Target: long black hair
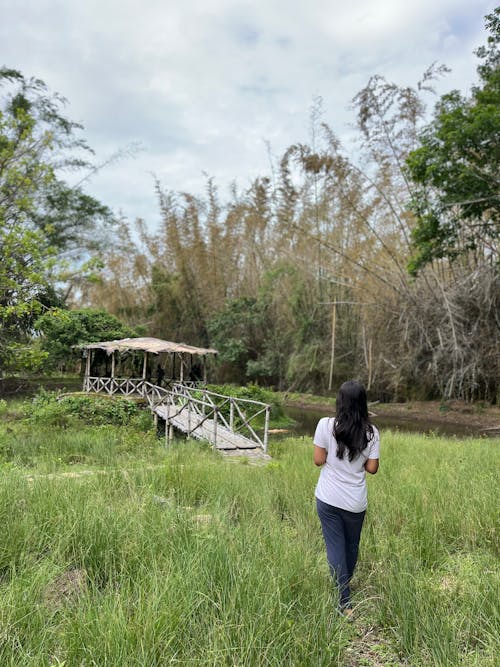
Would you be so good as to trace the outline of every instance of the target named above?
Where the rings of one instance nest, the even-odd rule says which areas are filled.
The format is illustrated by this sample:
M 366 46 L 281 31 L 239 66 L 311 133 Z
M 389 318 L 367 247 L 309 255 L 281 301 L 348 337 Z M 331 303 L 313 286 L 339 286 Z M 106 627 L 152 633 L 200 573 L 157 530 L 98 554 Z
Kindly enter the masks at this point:
M 337 442 L 337 449 L 336 456 L 340 459 L 344 459 L 344 454 L 347 448 L 349 461 L 354 461 L 366 447 L 373 436 L 373 428 L 368 417 L 367 397 L 365 388 L 360 382 L 353 380 L 343 383 L 338 392 L 336 406 L 336 415 L 333 428 L 333 434 Z

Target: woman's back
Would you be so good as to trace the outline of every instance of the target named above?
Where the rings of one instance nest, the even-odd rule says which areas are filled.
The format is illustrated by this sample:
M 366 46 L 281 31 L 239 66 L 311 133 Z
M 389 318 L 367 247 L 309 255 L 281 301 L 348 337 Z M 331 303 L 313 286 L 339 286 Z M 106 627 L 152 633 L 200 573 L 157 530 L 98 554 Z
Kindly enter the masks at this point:
M 330 505 L 353 512 L 360 512 L 366 509 L 367 505 L 366 479 L 365 466 L 367 459 L 379 459 L 379 432 L 373 425 L 373 436 L 364 450 L 350 462 L 346 451 L 341 459 L 337 455 L 338 444 L 333 434 L 334 418 L 321 418 L 317 426 L 314 441 L 315 445 L 326 449 L 327 453 L 326 464 L 322 466 L 315 494 L 317 498 Z

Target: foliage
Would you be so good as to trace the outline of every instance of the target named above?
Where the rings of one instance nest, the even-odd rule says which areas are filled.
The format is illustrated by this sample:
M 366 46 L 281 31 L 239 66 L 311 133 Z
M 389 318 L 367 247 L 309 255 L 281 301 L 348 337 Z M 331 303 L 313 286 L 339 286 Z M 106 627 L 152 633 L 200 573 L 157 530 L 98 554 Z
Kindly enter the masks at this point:
M 384 372 L 388 391 L 390 386 L 396 400 L 416 398 L 461 398 L 467 401 L 483 399 L 496 403 L 500 400 L 500 340 L 498 336 L 498 318 L 500 311 L 500 276 L 488 266 L 479 267 L 473 271 L 457 266 L 452 271 L 438 273 L 425 266 L 407 295 L 396 295 L 373 314 L 371 323 L 375 336 L 384 341 L 384 357 L 374 361 L 374 379 L 379 379 L 385 362 L 390 368 Z
M 50 304 L 53 296 L 49 287 L 49 274 L 52 267 L 52 253 L 38 232 L 25 230 L 18 223 L 7 226 L 6 221 L 0 217 L 0 362 L 3 372 L 13 369 L 25 368 L 34 363 L 33 353 L 29 348 L 30 334 L 34 320 L 40 313 L 45 304 Z
M 67 426 L 72 423 L 82 422 L 88 425 L 108 425 L 125 426 L 133 423 L 137 426 L 144 411 L 134 402 L 125 398 L 82 395 L 60 395 L 54 392 L 47 392 L 42 390 L 33 400 L 29 409 L 29 418 L 34 421 L 45 426 Z M 147 423 L 151 424 L 151 417 L 147 415 Z
M 265 306 L 255 298 L 247 297 L 227 301 L 224 308 L 210 318 L 208 322 L 208 330 L 212 344 L 218 351 L 219 362 L 230 364 L 231 372 L 229 379 L 244 381 L 248 376 L 249 364 L 258 357 L 262 349 L 264 337 Z
M 102 310 L 89 309 L 75 310 L 58 309 L 50 310 L 35 321 L 34 326 L 42 335 L 41 342 L 41 349 L 47 353 L 49 362 L 52 366 L 60 362 L 66 362 L 77 355 L 80 356 L 80 352 L 72 348 L 87 343 L 119 339 L 127 337 L 135 337 L 139 330 L 128 327 L 114 316 Z
M 498 259 L 498 241 L 500 237 L 500 198 L 499 194 L 500 152 L 499 146 L 500 126 L 500 7 L 486 18 L 486 25 L 490 32 L 486 46 L 475 51 L 483 63 L 477 68 L 481 83 L 473 88 L 468 98 L 456 90 L 443 96 L 436 106 L 433 119 L 420 136 L 420 146 L 410 154 L 407 161 L 409 173 L 417 188 L 413 195 L 413 206 L 417 214 L 418 223 L 413 232 L 416 253 L 410 264 L 410 269 L 414 274 L 423 266 L 435 259 L 446 257 L 453 260 L 460 255 L 474 251 L 478 257 L 485 256 Z
M 26 364 L 19 352 L 27 348 L 31 338 L 33 323 L 46 307 L 61 306 L 61 297 L 55 285 L 65 285 L 66 297 L 71 284 L 92 272 L 95 265 L 89 258 L 106 229 L 112 225 L 113 219 L 110 210 L 84 193 L 79 186 L 71 187 L 59 177 L 62 171 L 91 168 L 85 156 L 91 152 L 87 144 L 76 136 L 81 126 L 65 118 L 60 111 L 66 100 L 57 95 L 51 95 L 42 81 L 26 78 L 16 70 L 1 68 L 0 85 L 4 93 L 0 112 L 0 361 L 3 371 L 18 369 Z
M 156 184 L 162 222 L 153 232 L 140 223 L 128 229 L 126 251 L 110 255 L 103 281 L 87 286 L 82 304 L 99 304 L 131 324 L 148 321 L 149 334 L 220 350 L 215 381 L 254 382 L 289 391 L 334 392 L 342 381 L 356 376 L 365 382 L 373 398 L 436 397 L 499 399 L 497 329 L 499 318 L 494 238 L 498 227 L 493 206 L 478 219 L 459 217 L 473 210 L 472 202 L 465 207 L 444 207 L 445 190 L 412 181 L 410 165 L 423 147 L 421 137 L 429 137 L 429 146 L 442 146 L 432 133 L 463 117 L 471 121 L 447 127 L 443 142 L 455 142 L 459 149 L 477 151 L 466 160 L 458 159 L 450 166 L 478 179 L 478 168 L 488 170 L 482 186 L 492 191 L 497 178 L 495 135 L 488 136 L 488 123 L 497 132 L 492 106 L 497 107 L 496 41 L 478 52 L 483 62 L 480 84 L 460 108 L 442 106 L 448 117 L 437 115 L 425 130 L 426 104 L 435 79 L 448 71 L 445 66 L 430 66 L 415 86 L 397 84 L 380 75 L 372 77 L 353 99 L 358 151 L 346 151 L 326 121 L 320 98 L 312 102 L 310 141 L 291 145 L 271 163 L 271 170 L 242 190 L 233 185 L 223 202 L 212 179 L 207 177 L 206 195 L 167 192 Z M 407 271 L 423 219 L 410 202 L 443 206 L 442 230 L 452 219 L 462 244 L 464 224 L 475 233 L 475 250 L 452 262 L 435 259 L 413 277 Z M 444 149 L 436 163 L 445 179 L 446 156 Z M 453 245 L 453 229 L 445 232 Z M 488 157 L 481 144 L 491 149 Z

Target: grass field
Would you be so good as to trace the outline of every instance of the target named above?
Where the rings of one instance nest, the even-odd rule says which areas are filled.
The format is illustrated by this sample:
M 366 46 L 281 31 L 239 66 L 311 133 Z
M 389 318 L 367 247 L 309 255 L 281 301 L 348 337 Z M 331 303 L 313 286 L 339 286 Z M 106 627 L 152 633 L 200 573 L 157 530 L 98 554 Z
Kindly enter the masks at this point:
M 0 403 L 0 666 L 159 666 L 168 665 L 259 666 L 264 665 L 370 667 L 385 665 L 494 667 L 499 650 L 498 489 L 499 440 L 456 440 L 383 432 L 380 474 L 369 479 L 369 507 L 354 584 L 355 621 L 339 618 L 314 505 L 314 488 L 318 473 L 311 461 L 311 443 L 304 439 L 288 439 L 271 444 L 272 463 L 262 467 L 226 460 L 199 443 L 178 441 L 167 452 L 151 430 L 148 416 L 118 405 L 102 419 L 103 406 L 67 409 L 42 400 L 36 404 Z

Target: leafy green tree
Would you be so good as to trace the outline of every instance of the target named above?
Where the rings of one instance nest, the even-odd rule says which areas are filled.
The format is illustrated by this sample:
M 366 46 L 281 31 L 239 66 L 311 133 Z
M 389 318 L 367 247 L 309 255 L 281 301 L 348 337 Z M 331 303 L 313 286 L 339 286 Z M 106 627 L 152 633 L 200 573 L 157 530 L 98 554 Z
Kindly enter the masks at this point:
M 70 360 L 78 354 L 73 347 L 82 344 L 137 336 L 140 332 L 124 324 L 116 317 L 102 310 L 93 309 L 69 310 L 57 308 L 50 310 L 37 319 L 34 326 L 41 334 L 40 349 L 47 354 L 49 363 L 53 365 Z
M 228 300 L 223 308 L 209 320 L 208 327 L 211 343 L 219 352 L 219 360 L 223 365 L 222 373 L 225 380 L 243 383 L 249 379 L 248 368 L 249 364 L 255 363 L 261 353 L 264 339 L 265 306 L 254 297 L 241 297 L 234 299 Z
M 417 215 L 417 224 L 412 234 L 416 251 L 409 268 L 414 274 L 427 263 L 440 258 L 454 259 L 458 256 L 472 251 L 483 257 L 498 258 L 498 241 L 500 237 L 500 91 L 500 7 L 486 17 L 486 25 L 490 32 L 486 45 L 477 50 L 476 54 L 482 61 L 478 68 L 480 82 L 467 98 L 455 90 L 443 96 L 436 106 L 433 120 L 420 135 L 420 147 L 411 153 L 407 162 L 410 176 L 417 187 L 413 197 L 413 207 Z
M 81 126 L 66 119 L 60 112 L 65 100 L 57 95 L 50 94 L 45 84 L 38 79 L 27 79 L 17 70 L 0 68 L 0 83 L 2 98 L 0 106 L 0 366 L 4 372 L 32 366 L 35 361 L 30 344 L 34 321 L 45 308 L 60 305 L 69 283 L 91 271 L 95 264 L 94 252 L 101 234 L 99 230 L 112 228 L 113 218 L 108 208 L 84 193 L 80 186 L 71 187 L 59 176 L 65 171 L 91 168 L 87 158 L 92 150 L 76 135 Z

